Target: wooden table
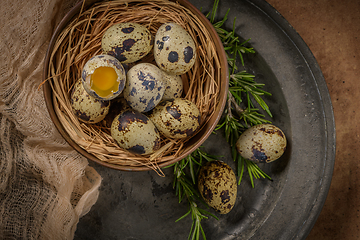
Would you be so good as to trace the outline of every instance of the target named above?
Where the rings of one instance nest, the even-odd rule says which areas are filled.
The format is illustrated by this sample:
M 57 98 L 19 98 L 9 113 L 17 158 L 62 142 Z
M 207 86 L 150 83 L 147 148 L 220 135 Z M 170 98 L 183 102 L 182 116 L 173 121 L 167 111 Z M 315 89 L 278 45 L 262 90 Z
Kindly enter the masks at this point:
M 294 27 L 310 48 L 318 62 L 325 78 L 331 96 L 335 117 L 337 140 L 336 161 L 330 190 L 323 209 L 307 240 L 360 239 L 360 184 L 359 180 L 360 174 L 360 164 L 359 160 L 360 154 L 360 113 L 359 109 L 360 99 L 360 1 L 356 0 L 300 0 L 287 1 L 283 0 L 267 0 Z

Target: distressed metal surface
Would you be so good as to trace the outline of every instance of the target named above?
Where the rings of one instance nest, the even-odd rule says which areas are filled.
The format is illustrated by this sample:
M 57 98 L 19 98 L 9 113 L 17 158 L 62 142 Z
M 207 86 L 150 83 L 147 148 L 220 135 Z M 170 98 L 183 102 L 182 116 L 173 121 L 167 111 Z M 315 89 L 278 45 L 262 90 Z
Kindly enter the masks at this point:
M 252 190 L 248 180 L 244 180 L 238 190 L 238 199 L 232 211 L 228 215 L 219 216 L 220 220 L 210 219 L 203 221 L 203 226 L 209 240 L 242 239 L 305 239 L 319 215 L 328 192 L 333 169 L 335 153 L 335 130 L 332 107 L 327 88 L 318 64 L 309 49 L 296 32 L 272 7 L 262 0 L 244 1 L 221 0 L 219 16 L 223 16 L 228 8 L 231 9 L 226 27 L 232 28 L 232 19 L 236 16 L 236 30 L 243 39 L 251 38 L 250 44 L 255 48 L 256 54 L 246 56 L 245 61 L 247 71 L 256 75 L 257 82 L 265 82 L 265 90 L 272 93 L 273 97 L 265 97 L 274 116 L 272 122 L 283 130 L 288 140 L 288 147 L 281 159 L 266 165 L 261 163 L 261 168 L 272 177 L 274 181 L 260 180 L 256 181 L 256 187 Z M 127 240 L 144 239 L 187 239 L 191 224 L 190 216 L 175 224 L 175 220 L 188 211 L 186 202 L 179 204 L 172 188 L 172 169 L 163 170 L 167 177 L 158 177 L 155 172 L 121 172 L 91 163 L 103 178 L 103 183 L 98 201 L 87 215 L 80 219 L 74 239 L 123 239 Z M 225 156 L 221 159 L 235 168 L 230 156 L 230 151 L 221 133 L 210 136 L 204 145 L 209 153 Z M 192 1 L 195 6 L 202 7 L 204 12 L 210 11 L 213 1 L 199 1 Z

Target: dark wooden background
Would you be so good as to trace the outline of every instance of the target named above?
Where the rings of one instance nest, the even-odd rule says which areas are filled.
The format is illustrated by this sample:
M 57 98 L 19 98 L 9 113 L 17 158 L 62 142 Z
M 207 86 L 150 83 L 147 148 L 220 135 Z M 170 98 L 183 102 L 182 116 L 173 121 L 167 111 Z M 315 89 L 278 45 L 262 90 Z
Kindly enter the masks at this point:
M 360 109 L 360 0 L 355 0 L 267 0 L 295 29 L 307 44 L 313 53 L 319 64 L 325 78 L 331 97 L 335 116 L 337 143 L 335 167 L 330 190 L 323 209 L 316 223 L 307 240 L 360 239 L 360 145 Z

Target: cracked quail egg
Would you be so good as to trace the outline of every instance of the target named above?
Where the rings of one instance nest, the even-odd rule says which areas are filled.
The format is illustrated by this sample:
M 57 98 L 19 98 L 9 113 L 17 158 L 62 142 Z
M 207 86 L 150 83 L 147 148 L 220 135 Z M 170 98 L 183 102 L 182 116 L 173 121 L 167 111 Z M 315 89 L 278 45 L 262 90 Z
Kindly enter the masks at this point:
M 108 113 L 110 106 L 110 101 L 105 101 L 99 100 L 89 95 L 85 90 L 81 81 L 82 80 L 78 80 L 75 84 L 71 93 L 70 99 L 74 114 L 82 121 L 88 123 L 97 123 L 101 121 L 105 118 Z
M 191 69 L 195 62 L 196 56 L 196 47 L 194 41 L 188 32 L 177 23 L 166 23 L 160 26 L 155 36 L 154 53 L 154 57 L 156 62 L 160 69 L 171 74 L 180 75 L 185 73 Z
M 160 136 L 158 131 L 155 126 L 148 117 L 141 113 L 134 110 L 128 110 L 115 117 L 112 123 L 111 128 L 111 135 L 113 139 L 115 139 L 119 146 L 133 153 L 143 155 L 152 153 L 160 148 Z
M 125 70 L 120 62 L 115 58 L 109 55 L 96 55 L 86 62 L 83 68 L 82 73 L 82 82 L 85 89 L 92 97 L 102 100 L 110 100 L 115 98 L 121 94 L 125 85 L 126 79 L 126 75 Z
M 158 67 L 153 64 L 149 63 L 141 63 L 134 66 L 128 71 L 127 75 L 127 79 L 124 91 L 124 97 L 128 103 L 130 107 L 140 112 L 147 112 L 154 108 L 161 100 L 164 94 L 166 85 L 164 81 L 162 71 Z
M 180 75 L 172 75 L 165 72 L 163 72 L 164 79 L 166 82 L 166 86 L 164 94 L 162 100 L 168 100 L 181 97 L 183 92 L 183 83 L 182 79 Z
M 271 124 L 260 124 L 252 127 L 246 130 L 242 133 L 237 141 L 236 146 L 237 150 L 241 156 L 249 160 L 259 163 L 268 163 L 276 160 L 282 156 L 286 148 L 287 143 L 285 135 L 281 129 Z
M 201 120 L 201 116 L 200 112 L 197 107 L 194 103 L 186 99 L 182 98 L 178 98 L 170 100 L 161 102 L 158 106 L 157 105 L 149 115 L 149 117 L 153 122 L 159 131 L 166 137 L 179 139 L 188 137 L 194 134 L 197 129 L 199 128 Z
M 122 63 L 131 63 L 136 61 L 147 55 L 151 51 L 153 47 L 153 43 L 154 39 L 152 35 L 148 29 L 144 26 L 137 23 L 117 23 L 108 28 L 105 32 L 102 38 L 101 46 L 104 53 L 115 57 Z
M 201 167 L 198 177 L 198 188 L 201 195 L 207 204 L 218 212 L 222 214 L 226 214 L 230 212 L 234 206 L 236 201 L 237 195 L 237 185 L 236 178 L 235 174 L 230 166 L 222 161 L 215 160 L 207 163 Z

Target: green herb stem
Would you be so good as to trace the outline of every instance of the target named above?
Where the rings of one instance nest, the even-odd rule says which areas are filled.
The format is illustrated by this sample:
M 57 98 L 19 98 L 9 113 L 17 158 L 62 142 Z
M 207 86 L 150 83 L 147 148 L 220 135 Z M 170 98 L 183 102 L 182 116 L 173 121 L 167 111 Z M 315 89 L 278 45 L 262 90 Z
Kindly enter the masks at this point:
M 263 123 L 270 123 L 259 111 L 252 102 L 252 98 L 271 118 L 272 115 L 268 106 L 265 102 L 262 97 L 272 95 L 268 92 L 263 90 L 264 84 L 254 81 L 255 76 L 246 72 L 245 70 L 239 71 L 236 63 L 239 58 L 243 67 L 244 65 L 244 59 L 243 54 L 251 53 L 255 53 L 254 49 L 248 45 L 250 39 L 241 42 L 240 38 L 235 34 L 235 28 L 236 18 L 234 18 L 232 30 L 226 30 L 222 27 L 227 20 L 230 9 L 228 9 L 222 20 L 215 22 L 216 14 L 219 4 L 219 0 L 215 0 L 213 6 L 212 10 L 207 16 L 210 21 L 213 25 L 223 44 L 231 71 L 229 78 L 229 88 L 227 106 L 224 111 L 225 116 L 218 125 L 215 130 L 224 129 L 226 141 L 230 144 L 233 159 L 237 164 L 237 174 L 239 178 L 238 183 L 240 185 L 246 168 L 248 173 L 252 187 L 255 188 L 254 179 L 263 178 L 272 179 L 266 173 L 261 170 L 257 164 L 242 157 L 236 150 L 236 143 L 241 133 L 251 126 Z M 196 179 L 203 162 L 216 160 L 217 156 L 210 155 L 199 148 L 191 154 L 173 165 L 174 169 L 174 176 L 173 187 L 181 203 L 185 198 L 189 204 L 189 210 L 182 216 L 175 221 L 177 222 L 191 215 L 192 223 L 188 239 L 195 240 L 199 240 L 201 235 L 206 240 L 206 236 L 201 224 L 202 219 L 208 219 L 208 215 L 218 220 L 216 216 L 198 206 L 197 202 L 201 202 L 204 206 L 208 207 L 201 197 L 196 186 Z
M 254 186 L 254 179 L 263 178 L 272 179 L 261 170 L 257 164 L 245 159 L 238 154 L 235 146 L 240 134 L 248 128 L 254 125 L 265 123 L 270 123 L 270 121 L 266 120 L 264 115 L 260 113 L 258 108 L 256 108 L 252 102 L 251 98 L 272 118 L 272 114 L 268 106 L 262 97 L 265 96 L 271 96 L 271 94 L 263 89 L 266 84 L 258 83 L 254 80 L 255 76 L 243 70 L 240 72 L 235 61 L 239 58 L 243 67 L 244 61 L 243 54 L 251 53 L 255 53 L 254 49 L 248 46 L 249 40 L 241 41 L 235 32 L 236 18 L 234 18 L 233 25 L 231 30 L 226 30 L 223 26 L 227 20 L 230 9 L 229 8 L 222 20 L 215 22 L 216 14 L 220 0 L 215 0 L 212 11 L 208 16 L 210 21 L 213 25 L 221 40 L 227 55 L 227 60 L 231 70 L 229 77 L 229 89 L 227 105 L 225 112 L 225 116 L 216 129 L 217 130 L 224 128 L 226 141 L 231 145 L 233 159 L 237 164 L 239 180 L 238 185 L 243 178 L 244 169 L 246 168 L 253 188 Z
M 201 203 L 208 208 L 206 204 L 201 198 L 196 186 L 196 177 L 200 169 L 204 162 L 215 160 L 217 159 L 217 156 L 210 155 L 205 152 L 200 148 L 197 148 L 194 152 L 178 162 L 172 165 L 174 168 L 174 178 L 173 187 L 175 190 L 176 194 L 179 198 L 179 202 L 181 202 L 186 198 L 189 204 L 189 211 L 175 221 L 178 222 L 191 214 L 192 222 L 193 220 L 188 239 L 195 240 L 199 240 L 201 235 L 204 240 L 207 240 L 203 229 L 201 225 L 201 220 L 206 219 L 210 216 L 218 219 L 216 216 L 198 206 L 197 202 Z

